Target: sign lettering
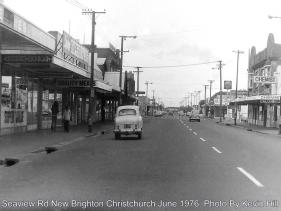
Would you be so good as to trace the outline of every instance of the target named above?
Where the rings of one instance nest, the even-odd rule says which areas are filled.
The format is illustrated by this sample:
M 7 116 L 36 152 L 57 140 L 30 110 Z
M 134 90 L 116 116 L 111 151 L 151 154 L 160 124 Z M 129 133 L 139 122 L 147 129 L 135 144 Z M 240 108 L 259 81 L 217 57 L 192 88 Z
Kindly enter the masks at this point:
M 27 64 L 34 63 L 38 64 L 43 63 L 51 63 L 52 61 L 52 56 L 50 55 L 2 55 L 3 64 L 4 63 L 23 63 Z
M 254 83 L 262 83 L 269 84 L 276 83 L 276 78 L 274 77 L 260 76 L 254 76 Z

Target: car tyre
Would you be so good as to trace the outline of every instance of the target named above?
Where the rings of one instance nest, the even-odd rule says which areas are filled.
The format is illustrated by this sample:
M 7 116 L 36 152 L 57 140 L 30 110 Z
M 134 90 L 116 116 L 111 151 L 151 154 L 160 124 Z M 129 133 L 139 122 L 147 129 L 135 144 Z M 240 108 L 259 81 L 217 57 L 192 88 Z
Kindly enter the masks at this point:
M 139 133 L 138 135 L 138 139 L 142 139 L 142 133 Z

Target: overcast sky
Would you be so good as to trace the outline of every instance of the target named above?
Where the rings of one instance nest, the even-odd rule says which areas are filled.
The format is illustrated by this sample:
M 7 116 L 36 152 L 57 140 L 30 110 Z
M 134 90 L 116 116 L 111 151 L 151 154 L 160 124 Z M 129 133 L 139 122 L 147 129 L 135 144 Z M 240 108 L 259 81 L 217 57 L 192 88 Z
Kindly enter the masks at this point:
M 163 66 L 184 65 L 222 60 L 224 64 L 222 81 L 231 79 L 235 90 L 236 72 L 236 54 L 231 51 L 239 49 L 245 52 L 240 57 L 238 89 L 247 89 L 248 50 L 254 45 L 258 52 L 266 48 L 268 34 L 273 32 L 276 43 L 281 43 L 281 20 L 277 19 L 269 20 L 268 15 L 281 16 L 281 0 L 275 0 L 163 0 L 28 0 L 4 0 L 4 4 L 45 31 L 56 30 L 61 32 L 65 30 L 82 43 L 90 43 L 91 31 L 91 17 L 83 16 L 79 7 L 83 5 L 96 11 L 102 11 L 106 10 L 106 14 L 97 16 L 96 35 L 96 46 L 101 47 L 107 47 L 110 41 L 116 48 L 120 48 L 120 40 L 119 35 L 137 35 L 137 39 L 127 39 L 124 43 L 124 50 L 131 51 L 124 54 L 124 66 Z M 144 83 L 148 81 L 154 83 L 149 88 L 149 96 L 152 96 L 152 90 L 155 90 L 155 96 L 163 101 L 166 106 L 178 106 L 185 96 L 192 92 L 201 90 L 201 100 L 204 96 L 204 84 L 208 84 L 208 80 L 215 80 L 212 91 L 213 93 L 219 91 L 219 71 L 211 68 L 216 67 L 216 63 L 211 64 L 176 68 L 143 69 L 144 72 L 140 74 L 140 90 L 146 91 Z M 131 68 L 124 68 L 124 70 L 134 70 Z

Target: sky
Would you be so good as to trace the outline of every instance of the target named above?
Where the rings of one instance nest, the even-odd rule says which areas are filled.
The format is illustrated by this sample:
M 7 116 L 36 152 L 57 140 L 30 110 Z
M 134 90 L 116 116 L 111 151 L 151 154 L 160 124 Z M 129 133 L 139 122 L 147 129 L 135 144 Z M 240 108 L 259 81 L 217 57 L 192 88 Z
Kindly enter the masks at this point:
M 124 50 L 129 50 L 128 54 L 124 52 L 123 70 L 136 71 L 131 66 L 153 67 L 162 66 L 176 66 L 181 65 L 185 67 L 155 68 L 143 68 L 140 77 L 140 91 L 146 91 L 145 81 L 150 81 L 148 96 L 151 97 L 154 89 L 155 98 L 167 106 L 179 106 L 183 99 L 196 91 L 201 91 L 200 99 L 204 98 L 204 85 L 209 84 L 207 80 L 214 80 L 212 87 L 212 93 L 218 92 L 220 87 L 220 76 L 217 68 L 217 61 L 222 60 L 224 65 L 222 69 L 222 80 L 232 80 L 232 89 L 235 89 L 237 64 L 237 54 L 232 51 L 244 51 L 239 60 L 238 89 L 247 89 L 248 51 L 254 45 L 258 52 L 266 48 L 268 34 L 273 32 L 276 43 L 281 43 L 281 19 L 269 19 L 267 15 L 281 16 L 281 0 L 275 0 L 164 0 L 26 0 L 4 0 L 4 4 L 45 31 L 64 31 L 68 32 L 82 43 L 90 43 L 91 37 L 91 20 L 89 16 L 82 15 L 82 8 L 86 7 L 98 12 L 106 10 L 106 14 L 98 14 L 96 20 L 96 46 L 101 47 L 108 47 L 111 42 L 116 48 L 120 48 L 120 35 L 136 35 L 137 39 L 125 39 L 124 44 Z M 209 63 L 214 63 L 188 66 L 192 64 Z

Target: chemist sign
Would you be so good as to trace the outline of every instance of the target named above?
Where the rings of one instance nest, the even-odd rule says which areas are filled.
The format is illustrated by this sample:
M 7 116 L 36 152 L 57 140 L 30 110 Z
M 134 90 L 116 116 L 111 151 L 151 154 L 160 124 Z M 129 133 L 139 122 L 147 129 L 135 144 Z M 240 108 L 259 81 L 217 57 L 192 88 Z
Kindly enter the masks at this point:
M 272 84 L 276 83 L 276 78 L 271 76 L 254 76 L 254 83 L 261 83 L 268 84 Z

